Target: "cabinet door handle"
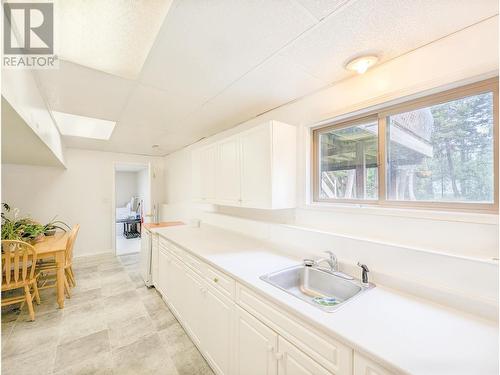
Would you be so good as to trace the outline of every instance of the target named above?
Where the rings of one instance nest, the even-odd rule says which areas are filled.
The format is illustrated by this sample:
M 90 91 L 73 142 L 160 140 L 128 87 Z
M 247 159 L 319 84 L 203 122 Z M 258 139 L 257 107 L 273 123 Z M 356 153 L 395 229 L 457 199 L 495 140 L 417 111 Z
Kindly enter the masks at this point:
M 219 280 L 216 276 L 214 279 L 213 277 L 213 281 L 216 283 L 220 282 L 219 281 Z
M 283 359 L 284 355 L 285 354 L 281 353 L 277 352 L 276 354 L 275 352 L 275 359 L 279 361 Z
M 270 344 L 267 348 L 268 353 L 269 352 L 273 352 L 274 351 L 274 347 L 271 345 Z

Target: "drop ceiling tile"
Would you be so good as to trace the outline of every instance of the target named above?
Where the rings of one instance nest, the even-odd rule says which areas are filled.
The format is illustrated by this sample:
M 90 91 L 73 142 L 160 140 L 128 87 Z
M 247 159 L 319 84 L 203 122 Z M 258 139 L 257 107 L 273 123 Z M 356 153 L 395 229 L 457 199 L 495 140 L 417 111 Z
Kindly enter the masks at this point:
M 200 105 L 220 92 L 231 83 L 256 66 L 317 22 L 303 7 L 296 3 L 286 0 L 262 0 L 250 1 L 216 0 L 209 1 L 187 0 L 173 5 L 162 27 L 144 66 L 141 78 L 141 82 L 164 89 L 169 89 L 181 95 L 195 97 L 192 102 Z
M 58 111 L 78 115 L 99 118 L 109 120 L 118 120 L 135 82 L 65 61 L 60 61 L 59 69 L 53 69 L 41 70 L 37 72 L 44 93 L 51 108 Z
M 321 20 L 331 14 L 342 6 L 351 0 L 297 0 L 300 4 L 304 6 L 311 14 L 319 20 Z
M 147 131 L 151 129 L 168 130 L 176 127 L 181 119 L 185 117 L 194 110 L 193 101 L 193 97 L 190 96 L 184 97 L 177 93 L 170 90 L 161 90 L 141 84 L 138 84 L 136 88 L 134 89 L 120 118 L 119 123 L 120 127 L 130 127 Z
M 183 124 L 186 129 L 195 128 L 199 129 L 198 135 L 201 137 L 224 130 L 281 105 L 312 92 L 324 86 L 323 82 L 307 73 L 302 69 L 280 55 L 276 55 L 264 64 L 248 74 L 218 96 L 207 103 Z
M 387 0 L 382 2 L 377 0 L 359 0 L 343 7 L 285 48 L 282 54 L 305 68 L 310 73 L 330 83 L 347 76 L 344 66 L 347 61 L 354 56 L 365 53 L 378 53 L 383 61 L 400 55 L 498 13 L 498 1 L 488 0 L 471 2 L 467 0 L 442 0 L 438 1 L 416 0 Z M 444 16 L 447 22 L 442 22 Z
M 146 58 L 171 4 L 172 0 L 119 1 L 86 0 L 88 1 L 61 0 L 55 2 L 56 39 L 55 44 L 56 53 L 63 59 L 105 72 L 134 80 L 139 74 Z

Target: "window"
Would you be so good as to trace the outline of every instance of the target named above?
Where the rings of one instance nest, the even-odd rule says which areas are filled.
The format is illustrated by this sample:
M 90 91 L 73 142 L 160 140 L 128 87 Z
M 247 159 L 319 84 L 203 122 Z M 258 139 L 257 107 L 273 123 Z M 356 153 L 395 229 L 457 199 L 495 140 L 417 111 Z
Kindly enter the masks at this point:
M 342 202 L 361 202 L 386 206 L 426 207 L 496 211 L 498 206 L 498 191 L 496 171 L 498 155 L 497 133 L 498 121 L 498 78 L 496 78 L 388 108 L 363 118 L 357 118 L 313 130 L 313 189 L 315 201 Z

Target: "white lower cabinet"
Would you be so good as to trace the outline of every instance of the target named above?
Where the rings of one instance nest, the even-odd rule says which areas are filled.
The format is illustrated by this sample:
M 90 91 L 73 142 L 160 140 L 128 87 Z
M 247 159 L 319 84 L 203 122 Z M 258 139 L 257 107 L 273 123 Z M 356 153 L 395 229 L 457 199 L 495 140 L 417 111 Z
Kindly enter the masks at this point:
M 185 327 L 189 332 L 191 337 L 196 345 L 200 346 L 203 329 L 205 322 L 203 318 L 204 309 L 203 306 L 203 299 L 204 295 L 203 290 L 203 283 L 199 276 L 186 267 L 184 268 L 185 274 L 185 285 L 181 286 L 184 291 L 185 313 L 184 319 L 186 327 Z
M 390 372 L 382 367 L 376 363 L 366 358 L 358 353 L 354 353 L 354 375 L 395 375 L 394 373 Z
M 235 334 L 235 375 L 242 375 L 325 375 L 332 374 L 273 330 L 265 325 L 241 308 L 237 307 L 236 315 Z
M 158 278 L 159 272 L 158 274 L 159 267 L 158 263 L 159 251 L 159 243 L 158 234 L 152 232 L 151 237 L 152 245 L 151 250 L 152 248 L 151 261 L 151 270 L 152 284 L 156 286 L 158 282 Z
M 187 253 L 177 246 L 161 239 L 158 246 L 156 286 L 178 319 L 217 375 L 395 375 L 379 365 L 356 353 L 352 349 L 337 341 L 322 334 L 306 324 L 292 317 L 257 294 L 235 282 L 231 277 L 207 264 L 201 259 Z
M 278 350 L 279 348 L 278 359 L 278 375 L 327 375 L 331 373 L 286 340 L 279 336 Z
M 278 334 L 238 306 L 236 310 L 235 329 L 235 375 L 253 375 L 257 374 L 268 375 L 276 375 L 278 372 L 277 356 L 278 342 Z
M 200 306 L 203 312 L 202 320 L 204 325 L 203 333 L 201 339 L 202 352 L 204 353 L 207 360 L 216 373 L 220 375 L 230 375 L 231 361 L 231 355 L 232 331 L 231 326 L 234 308 L 233 302 L 211 287 L 206 287 L 203 289 L 204 297 L 201 302 Z
M 158 253 L 158 274 L 157 283 L 155 286 L 163 296 L 167 295 L 167 290 L 169 286 L 168 280 L 169 270 L 169 264 L 171 261 L 171 257 L 165 251 L 161 250 Z

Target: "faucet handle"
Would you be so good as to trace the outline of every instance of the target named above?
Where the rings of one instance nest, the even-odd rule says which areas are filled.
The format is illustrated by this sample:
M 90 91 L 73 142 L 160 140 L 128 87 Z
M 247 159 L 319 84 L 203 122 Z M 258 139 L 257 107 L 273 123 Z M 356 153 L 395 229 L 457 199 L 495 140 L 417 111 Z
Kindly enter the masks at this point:
M 363 269 L 363 271 L 368 272 L 369 272 L 369 271 L 368 267 L 364 264 L 362 264 L 358 261 L 357 265 Z
M 368 277 L 368 272 L 370 272 L 368 268 L 365 264 L 362 264 L 358 261 L 357 265 L 362 268 L 362 284 L 367 285 L 369 284 Z

